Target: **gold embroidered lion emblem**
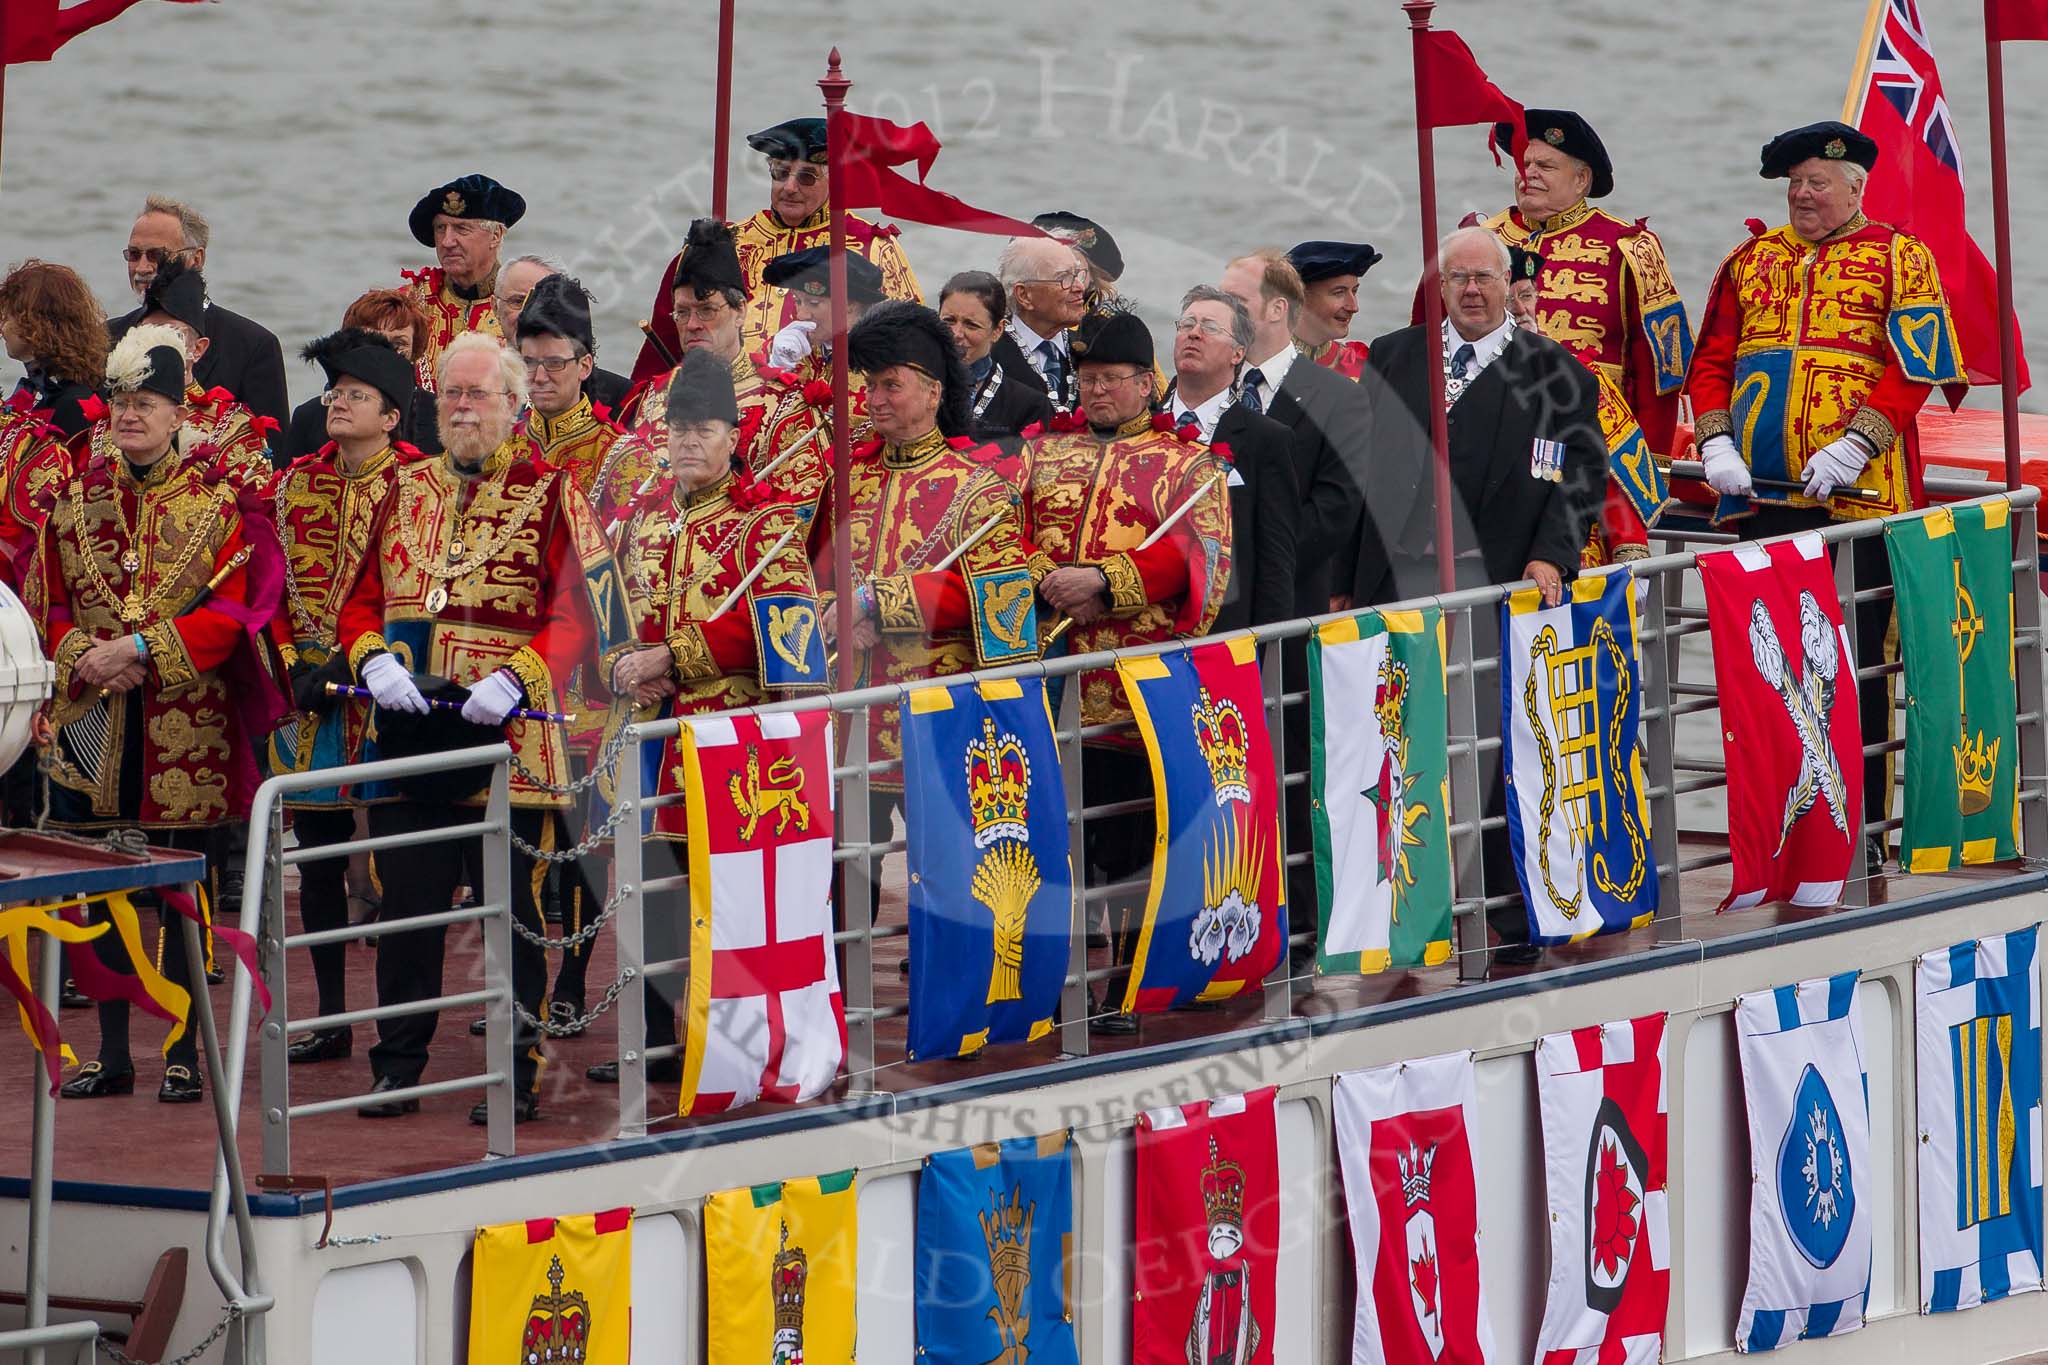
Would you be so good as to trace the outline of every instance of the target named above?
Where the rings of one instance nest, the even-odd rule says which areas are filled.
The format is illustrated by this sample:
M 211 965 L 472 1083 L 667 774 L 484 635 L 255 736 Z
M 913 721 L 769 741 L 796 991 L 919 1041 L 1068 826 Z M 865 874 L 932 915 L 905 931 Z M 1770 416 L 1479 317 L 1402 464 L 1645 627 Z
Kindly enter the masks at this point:
M 784 755 L 769 762 L 764 783 L 758 745 L 749 744 L 744 772 L 728 774 L 728 787 L 735 808 L 743 818 L 738 835 L 743 842 L 751 842 L 763 817 L 775 816 L 775 836 L 786 834 L 793 820 L 799 832 L 809 831 L 811 816 L 803 796 L 804 776 L 793 755 Z

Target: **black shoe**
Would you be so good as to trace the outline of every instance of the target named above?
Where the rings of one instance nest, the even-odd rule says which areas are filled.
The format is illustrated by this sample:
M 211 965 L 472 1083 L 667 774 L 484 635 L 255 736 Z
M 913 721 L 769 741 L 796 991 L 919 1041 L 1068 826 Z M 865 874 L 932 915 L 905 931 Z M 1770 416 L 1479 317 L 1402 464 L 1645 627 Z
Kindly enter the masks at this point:
M 197 1103 L 204 1095 L 203 1081 L 195 1070 L 183 1065 L 170 1065 L 166 1069 L 157 1097 L 161 1103 L 178 1104 Z
M 1093 1016 L 1089 1021 L 1089 1032 L 1094 1035 L 1109 1037 L 1127 1037 L 1136 1035 L 1139 1031 L 1139 1024 L 1136 1016 L 1128 1013 L 1117 1012 Z
M 288 1045 L 287 1057 L 290 1064 L 304 1064 L 346 1058 L 352 1055 L 352 1028 L 342 1027 L 302 1035 Z
M 226 980 L 226 969 L 217 965 L 206 969 L 205 977 L 209 985 L 220 985 Z
M 418 1112 L 421 1104 L 417 1098 L 403 1098 L 360 1107 L 357 1111 L 359 1117 L 371 1119 L 393 1118 Z M 379 1077 L 371 1088 L 371 1094 L 380 1094 L 410 1087 L 390 1077 Z
M 66 1098 L 93 1098 L 133 1093 L 136 1074 L 131 1063 L 124 1063 L 117 1068 L 109 1069 L 98 1060 L 83 1064 L 76 1076 L 61 1087 L 60 1094 Z
M 540 1115 L 538 1096 L 532 1092 L 524 1092 L 515 1096 L 514 1109 L 515 1123 L 524 1123 L 538 1119 Z M 489 1100 L 483 1100 L 473 1106 L 469 1113 L 470 1123 L 480 1126 L 487 1126 L 489 1121 Z
M 487 1019 L 480 1017 L 471 1022 L 468 1030 L 471 1036 L 481 1037 L 486 1035 L 488 1027 Z
M 1501 945 L 1493 950 L 1493 961 L 1496 965 L 1515 967 L 1532 966 L 1539 962 L 1543 954 L 1542 946 L 1525 943 Z
M 907 953 L 904 958 L 899 961 L 898 970 L 898 976 L 907 980 L 910 975 L 910 963 Z
M 549 1036 L 565 1038 L 581 1036 L 585 1030 L 582 1022 L 583 1008 L 581 1001 L 556 1000 L 549 1003 L 547 1014 L 548 1023 L 553 1026 Z
M 60 1009 L 80 1009 L 89 1007 L 94 1003 L 92 999 L 79 990 L 72 978 L 66 977 L 63 981 L 60 996 Z
M 645 1063 L 644 1069 L 647 1080 L 662 1083 L 680 1083 L 682 1076 L 682 1067 L 680 1057 L 665 1057 Z M 587 1078 L 596 1083 L 614 1085 L 619 1081 L 619 1064 L 614 1060 L 590 1066 L 586 1071 Z
M 1879 834 L 1865 838 L 1866 867 L 1870 875 L 1881 875 L 1886 872 L 1889 855 L 1888 840 Z

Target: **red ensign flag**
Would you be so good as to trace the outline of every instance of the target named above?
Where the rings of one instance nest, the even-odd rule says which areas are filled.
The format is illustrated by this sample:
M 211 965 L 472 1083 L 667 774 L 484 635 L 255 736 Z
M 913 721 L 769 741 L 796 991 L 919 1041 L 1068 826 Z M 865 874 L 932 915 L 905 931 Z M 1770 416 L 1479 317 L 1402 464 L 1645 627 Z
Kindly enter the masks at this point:
M 2048 0 L 1986 0 L 1986 30 L 1995 38 L 2002 41 L 2048 40 Z

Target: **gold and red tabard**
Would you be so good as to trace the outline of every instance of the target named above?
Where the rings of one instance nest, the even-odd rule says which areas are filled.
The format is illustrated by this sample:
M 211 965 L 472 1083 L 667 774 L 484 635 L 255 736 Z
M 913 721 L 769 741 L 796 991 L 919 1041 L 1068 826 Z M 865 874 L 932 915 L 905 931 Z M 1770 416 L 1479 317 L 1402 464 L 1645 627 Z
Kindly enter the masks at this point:
M 623 429 L 598 410 L 586 393 L 566 411 L 554 417 L 543 416 L 536 408 L 528 407 L 524 429 L 543 459 L 570 476 L 603 523 L 607 492 L 611 482 L 611 455 L 624 434 Z
M 1023 540 L 1018 488 L 1023 470 L 994 444 L 980 444 L 965 436 L 948 439 L 935 430 L 902 445 L 872 439 L 849 450 L 849 542 L 856 585 L 871 601 L 881 641 L 864 655 L 862 685 L 905 684 L 973 669 L 1028 661 L 1040 652 L 1030 547 Z M 897 707 L 874 707 L 870 717 L 870 757 L 901 758 Z M 812 541 L 821 584 L 833 589 L 833 509 L 827 501 Z M 875 786 L 893 790 L 903 785 L 900 768 L 872 776 Z M 943 570 L 936 568 L 952 551 L 971 541 L 969 549 Z
M 447 455 L 401 465 L 379 513 L 368 562 L 340 611 L 340 645 L 357 677 L 369 656 L 386 649 L 410 670 L 470 686 L 501 667 L 509 670 L 523 686 L 527 708 L 564 710 L 569 676 L 628 635 L 625 595 L 612 554 L 576 484 L 542 460 L 524 433 L 516 433 L 471 476 L 460 475 Z M 563 726 L 535 721 L 511 721 L 505 732 L 525 768 L 551 785 L 569 781 Z M 569 798 L 540 789 L 514 770 L 510 799 L 520 806 L 565 807 Z M 391 796 L 384 789 L 368 789 L 366 800 Z
M 138 478 L 100 424 L 74 472 L 57 489 L 29 586 L 28 604 L 41 622 L 56 674 L 48 715 L 58 731 L 52 778 L 87 799 L 93 823 L 121 820 L 152 829 L 210 827 L 246 814 L 248 792 L 239 790 L 236 772 L 254 767 L 227 685 L 218 672 L 246 636 L 243 624 L 210 603 L 244 598 L 248 570 L 236 557 L 245 544 L 234 484 L 217 454 L 167 454 Z M 97 641 L 140 635 L 148 646 L 147 675 L 139 686 L 140 708 L 75 680 L 80 656 Z M 139 784 L 139 803 L 133 812 L 123 810 L 123 781 Z M 187 611 L 217 573 L 223 575 L 209 598 Z M 128 772 L 126 760 L 138 755 L 140 772 Z M 142 734 L 127 733 L 138 714 Z
M 1333 371 L 1345 378 L 1356 381 L 1361 378 L 1368 361 L 1369 348 L 1367 343 L 1353 340 L 1331 341 L 1317 347 L 1298 347 L 1306 357 L 1319 366 Z
M 1729 434 L 1758 480 L 1800 482 L 1811 454 L 1851 431 L 1877 451 L 1853 486 L 1870 496 L 1830 498 L 1824 505 L 1835 519 L 1879 517 L 1922 505 L 1916 415 L 1933 386 L 1944 386 L 1958 403 L 1967 381 L 1933 255 L 1920 240 L 1858 215 L 1822 243 L 1809 244 L 1788 226 L 1760 232 L 1724 259 L 1712 287 L 1689 380 L 1698 440 Z M 1716 521 L 1746 516 L 1758 502 L 1809 508 L 1818 505 L 1800 493 L 1758 484 L 1754 499 L 1721 499 Z
M 678 688 L 667 700 L 634 711 L 622 704 L 613 710 L 612 724 L 733 709 L 780 697 L 824 690 L 828 684 L 816 587 L 806 549 L 809 508 L 766 500 L 766 490 L 730 475 L 712 486 L 684 495 L 666 478 L 631 507 L 619 538 L 620 565 L 631 602 L 634 637 L 608 651 L 601 666 L 607 676 L 618 658 L 635 647 L 667 646 Z M 643 791 L 650 796 L 681 793 L 686 780 L 674 737 L 642 750 Z M 685 809 L 672 805 L 656 811 L 656 834 L 683 838 Z M 713 616 L 758 563 L 763 569 L 722 615 Z
M 771 209 L 764 209 L 733 226 L 734 243 L 749 295 L 742 319 L 742 351 L 747 354 L 762 353 L 779 329 L 796 319 L 795 304 L 787 290 L 763 284 L 766 265 L 779 256 L 830 243 L 829 205 L 795 228 L 787 227 Z M 894 224 L 877 224 L 850 213 L 844 216 L 848 246 L 881 270 L 883 292 L 887 298 L 923 302 L 919 286 L 899 243 L 899 230 Z
M 1227 452 L 1174 432 L 1166 415 L 1134 417 L 1105 438 L 1077 418 L 1057 420 L 1055 429 L 1040 434 L 1026 428 L 1023 536 L 1031 546 L 1036 580 L 1057 568 L 1078 565 L 1099 567 L 1108 581 L 1111 609 L 1100 621 L 1071 628 L 1062 641 L 1068 654 L 1078 655 L 1205 634 L 1218 614 L 1229 579 L 1232 549 Z M 1130 719 L 1131 713 L 1114 672 L 1099 669 L 1081 676 L 1082 722 L 1092 725 Z M 1197 493 L 1191 509 L 1154 546 L 1140 550 L 1142 542 Z M 1105 738 L 1101 744 L 1134 749 L 1143 747 L 1135 732 Z
M 740 454 L 750 475 L 757 477 L 773 466 L 766 479 L 777 500 L 814 506 L 831 479 L 830 384 L 803 384 L 788 372 L 759 365 L 743 354 L 730 363 L 740 423 Z M 621 505 L 635 495 L 666 458 L 667 430 L 665 415 L 674 369 L 649 382 L 625 401 L 624 422 L 628 433 L 613 459 L 616 471 L 610 496 Z
M 71 454 L 59 433 L 38 415 L 0 408 L 0 580 L 19 594 L 23 590 L 31 556 L 49 514 L 56 490 L 71 472 Z
M 433 392 L 440 354 L 458 337 L 467 332 L 477 332 L 503 340 L 502 333 L 493 305 L 496 271 L 468 292 L 456 289 L 439 266 L 402 271 L 403 288 L 427 313 L 430 324 L 425 346 L 414 357 L 418 385 Z
M 351 471 L 344 469 L 336 445 L 332 442 L 299 459 L 275 476 L 271 501 L 275 525 L 284 554 L 285 594 L 271 634 L 288 664 L 326 665 L 337 649 L 341 607 L 369 555 L 377 518 L 402 465 L 429 459 L 409 444 L 387 447 Z M 301 772 L 367 761 L 377 757 L 368 735 L 370 708 L 344 701 L 312 715 L 301 713 L 295 724 L 274 733 L 267 744 L 270 772 Z M 322 807 L 340 804 L 347 794 L 337 787 L 292 793 L 289 805 Z
M 258 416 L 219 386 L 203 390 L 195 384 L 188 386 L 185 401 L 190 413 L 177 438 L 180 453 L 190 456 L 206 455 L 210 459 L 225 459 L 230 479 L 238 486 L 264 487 L 274 471 L 268 459 L 267 437 L 280 426 L 274 418 Z

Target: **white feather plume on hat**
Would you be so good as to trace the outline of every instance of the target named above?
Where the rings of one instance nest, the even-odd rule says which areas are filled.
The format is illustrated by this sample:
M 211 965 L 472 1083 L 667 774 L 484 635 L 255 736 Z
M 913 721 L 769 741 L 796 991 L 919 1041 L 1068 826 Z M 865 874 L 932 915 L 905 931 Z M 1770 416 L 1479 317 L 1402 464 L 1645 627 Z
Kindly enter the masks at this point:
M 106 367 L 106 377 L 111 392 L 129 394 L 138 390 L 152 375 L 151 352 L 159 347 L 170 347 L 189 363 L 183 334 L 176 328 L 162 324 L 141 324 L 131 328 L 111 350 Z

